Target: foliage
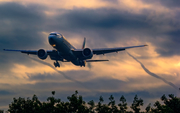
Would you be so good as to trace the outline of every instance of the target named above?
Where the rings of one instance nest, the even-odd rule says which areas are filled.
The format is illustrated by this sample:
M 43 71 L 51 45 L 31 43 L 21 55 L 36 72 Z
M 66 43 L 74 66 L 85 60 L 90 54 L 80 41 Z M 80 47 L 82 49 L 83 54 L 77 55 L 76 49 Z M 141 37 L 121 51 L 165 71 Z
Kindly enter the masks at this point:
M 168 97 L 169 95 L 169 100 L 164 94 L 161 98 L 161 100 L 162 100 L 164 104 L 162 104 L 158 101 L 156 101 L 154 105 L 156 107 L 151 109 L 153 110 L 151 111 L 158 113 L 163 113 L 161 112 L 166 113 L 179 113 L 180 111 L 180 98 L 175 97 L 173 94 L 169 94 Z
M 120 102 L 118 105 L 120 109 L 120 112 L 122 113 L 126 113 L 127 107 L 128 109 L 125 97 L 122 95 L 120 99 L 121 104 Z
M 135 95 L 134 100 L 131 106 L 131 107 L 134 111 L 136 113 L 140 113 L 140 106 L 143 106 L 143 100 L 141 99 L 142 98 L 138 99 L 137 95 Z
M 13 113 L 134 113 L 131 111 L 127 111 L 128 108 L 127 105 L 125 97 L 123 95 L 119 98 L 120 102 L 117 106 L 116 104 L 113 95 L 110 95 L 108 104 L 103 104 L 104 100 L 102 96 L 100 96 L 99 101 L 97 104 L 92 100 L 87 103 L 84 101 L 82 96 L 78 95 L 78 91 L 74 91 L 76 92 L 70 96 L 67 97 L 68 101 L 69 102 L 64 102 L 59 99 L 54 97 L 56 91 L 52 91 L 52 96 L 48 97 L 46 102 L 41 102 L 35 94 L 31 99 L 29 98 L 26 99 L 21 97 L 17 98 L 13 98 L 13 101 L 9 106 L 8 112 Z M 151 104 L 147 104 L 149 105 L 144 109 L 147 111 L 141 112 L 140 111 L 140 107 L 143 106 L 143 101 L 140 97 L 140 100 L 137 95 L 135 95 L 133 102 L 130 107 L 135 113 L 179 113 L 180 109 L 180 98 L 176 97 L 172 94 L 170 94 L 168 99 L 164 94 L 161 98 L 163 104 L 162 104 L 158 101 L 157 100 L 154 104 L 154 108 L 151 107 Z M 3 113 L 3 110 L 0 110 L 0 113 L 2 112 Z

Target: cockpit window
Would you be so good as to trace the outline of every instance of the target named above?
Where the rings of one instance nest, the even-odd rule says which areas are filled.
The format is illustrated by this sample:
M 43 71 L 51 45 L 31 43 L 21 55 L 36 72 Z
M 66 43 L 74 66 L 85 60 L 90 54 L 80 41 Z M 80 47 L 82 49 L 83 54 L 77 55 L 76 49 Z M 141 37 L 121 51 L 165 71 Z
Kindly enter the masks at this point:
M 57 35 L 57 33 L 50 33 L 50 35 Z
M 49 34 L 52 35 L 59 37 L 57 38 L 60 38 L 63 36 L 61 34 L 56 32 L 53 32 Z

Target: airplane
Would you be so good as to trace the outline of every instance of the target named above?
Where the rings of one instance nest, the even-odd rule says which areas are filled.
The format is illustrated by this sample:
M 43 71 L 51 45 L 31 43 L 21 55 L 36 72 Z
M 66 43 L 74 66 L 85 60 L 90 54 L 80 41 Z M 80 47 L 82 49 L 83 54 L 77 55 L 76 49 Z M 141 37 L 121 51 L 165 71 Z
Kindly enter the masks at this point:
M 94 54 L 97 55 L 103 55 L 109 53 L 115 52 L 122 51 L 126 49 L 140 47 L 148 46 L 146 45 L 133 46 L 125 47 L 107 48 L 103 48 L 95 49 L 85 48 L 86 38 L 84 38 L 83 44 L 81 49 L 77 49 L 67 41 L 67 39 L 61 34 L 57 32 L 51 32 L 48 37 L 49 44 L 55 49 L 53 50 L 46 50 L 42 49 L 36 50 L 21 50 L 5 49 L 2 50 L 6 51 L 12 51 L 24 53 L 29 55 L 29 54 L 33 55 L 37 55 L 40 59 L 44 60 L 49 56 L 51 60 L 55 60 L 54 65 L 56 67 L 60 67 L 60 65 L 58 61 L 65 62 L 70 62 L 77 66 L 84 66 L 85 68 L 86 62 L 97 62 L 110 61 L 108 60 L 90 60 L 92 59 Z

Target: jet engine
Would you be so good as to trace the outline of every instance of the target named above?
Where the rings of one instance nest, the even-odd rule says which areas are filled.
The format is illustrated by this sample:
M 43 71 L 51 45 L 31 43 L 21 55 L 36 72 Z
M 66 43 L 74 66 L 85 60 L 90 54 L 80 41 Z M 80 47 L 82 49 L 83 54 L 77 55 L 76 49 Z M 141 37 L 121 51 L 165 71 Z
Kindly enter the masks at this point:
M 43 49 L 39 49 L 37 53 L 38 57 L 43 60 L 47 58 L 47 52 Z
M 86 60 L 87 59 L 91 59 L 93 57 L 93 53 L 91 49 L 87 48 L 85 48 L 82 52 L 82 53 Z

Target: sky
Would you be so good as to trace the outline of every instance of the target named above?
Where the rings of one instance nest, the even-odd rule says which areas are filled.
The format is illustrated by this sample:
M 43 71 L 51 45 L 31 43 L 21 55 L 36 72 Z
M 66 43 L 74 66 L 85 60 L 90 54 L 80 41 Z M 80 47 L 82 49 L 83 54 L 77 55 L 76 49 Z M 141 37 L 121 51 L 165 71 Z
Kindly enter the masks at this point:
M 67 101 L 67 97 L 74 93 L 76 89 L 86 102 L 93 100 L 97 103 L 100 96 L 103 96 L 106 104 L 111 94 L 115 97 L 116 103 L 119 103 L 119 99 L 123 94 L 127 100 L 129 106 L 130 106 L 136 94 L 144 100 L 144 108 L 150 103 L 153 103 L 163 95 L 173 94 L 180 97 L 180 91 L 176 88 L 180 88 L 180 54 L 179 50 L 180 46 L 180 3 L 176 0 L 158 0 L 154 1 L 150 0 L 87 0 L 80 1 L 76 0 L 25 0 L 0 0 L 0 87 L 0 109 L 7 109 L 9 104 L 12 102 L 14 97 L 32 97 L 35 93 L 41 101 L 46 101 L 46 97 L 51 96 L 51 91 L 56 91 L 56 97 L 63 101 Z M 101 48 L 120 47 L 133 46 L 147 44 L 148 46 L 141 48 L 127 49 L 129 50 L 98 56 L 94 54 L 93 59 L 108 59 L 110 62 L 91 63 L 84 67 L 78 67 L 70 63 L 60 63 L 61 68 L 54 69 L 52 66 L 54 61 L 51 61 L 49 57 L 42 61 L 36 56 L 27 55 L 15 52 L 9 52 L 3 51 L 4 48 L 8 49 L 33 50 L 43 49 L 50 50 L 54 49 L 48 44 L 48 34 L 53 31 L 59 32 L 64 35 L 69 42 L 77 48 L 81 48 L 85 36 L 86 38 L 86 47 L 92 48 Z

